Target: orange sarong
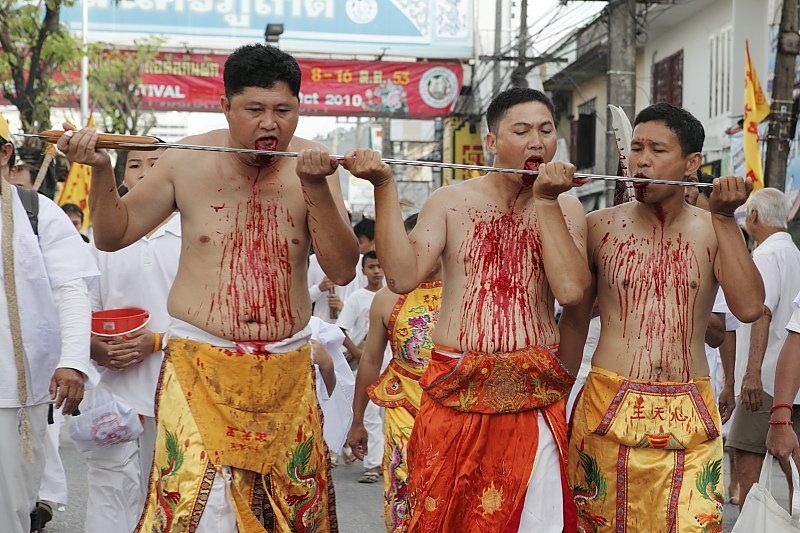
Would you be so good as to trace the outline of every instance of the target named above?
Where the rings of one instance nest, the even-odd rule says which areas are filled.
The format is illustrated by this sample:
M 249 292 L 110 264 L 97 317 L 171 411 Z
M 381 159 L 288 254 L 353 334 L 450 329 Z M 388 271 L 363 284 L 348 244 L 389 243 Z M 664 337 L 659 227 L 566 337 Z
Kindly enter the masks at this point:
M 566 481 L 567 428 L 564 402 L 574 380 L 562 366 L 554 349 L 542 346 L 536 346 L 513 352 L 492 354 L 468 352 L 456 358 L 441 353 L 450 349 L 434 350 L 429 366 L 420 382 L 424 392 L 422 406 L 416 420 L 409 448 L 409 501 L 411 509 L 410 531 L 439 532 L 498 532 L 517 531 L 529 481 L 531 477 L 538 444 L 538 410 L 546 421 L 558 446 L 561 463 L 560 481 L 557 488 L 564 493 L 564 522 L 566 531 L 575 530 L 575 509 Z

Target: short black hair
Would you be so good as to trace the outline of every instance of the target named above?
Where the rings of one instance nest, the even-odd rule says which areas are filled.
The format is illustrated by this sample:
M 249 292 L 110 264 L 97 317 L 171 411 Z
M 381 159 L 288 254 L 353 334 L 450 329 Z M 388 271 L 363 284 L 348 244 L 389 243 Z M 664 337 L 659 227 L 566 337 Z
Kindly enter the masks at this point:
M 364 267 L 367 260 L 367 259 L 371 259 L 378 260 L 378 258 L 377 253 L 373 250 L 372 250 L 363 254 L 362 261 L 361 259 L 361 264 L 362 268 Z
M 417 215 L 416 213 L 411 215 L 404 220 L 404 227 L 406 231 L 407 232 L 411 232 L 409 231 L 413 230 L 417 223 L 418 217 L 418 213 Z
M 84 214 L 82 209 L 77 205 L 73 203 L 66 203 L 61 206 L 62 210 L 68 215 L 79 215 L 82 223 L 84 219 Z
M 490 104 L 486 112 L 487 127 L 490 132 L 494 132 L 498 124 L 504 116 L 508 109 L 516 105 L 533 101 L 541 103 L 546 106 L 555 121 L 555 109 L 553 103 L 543 92 L 533 89 L 527 88 L 515 87 L 506 90 L 497 95 Z
M 675 133 L 678 138 L 683 156 L 696 152 L 702 151 L 705 136 L 704 129 L 699 120 L 686 110 L 665 102 L 659 102 L 645 108 L 636 115 L 634 122 L 634 127 L 641 123 L 656 121 L 662 122 Z
M 273 46 L 262 44 L 251 44 L 237 48 L 233 53 L 229 55 L 225 63 L 223 77 L 226 97 L 230 98 L 242 92 L 248 87 L 272 88 L 277 82 L 285 82 L 294 96 L 299 96 L 301 81 L 301 71 L 297 62 L 293 56 Z
M 357 237 L 363 236 L 367 237 L 370 241 L 374 241 L 375 237 L 375 220 L 365 217 L 356 224 L 353 229 L 356 236 Z

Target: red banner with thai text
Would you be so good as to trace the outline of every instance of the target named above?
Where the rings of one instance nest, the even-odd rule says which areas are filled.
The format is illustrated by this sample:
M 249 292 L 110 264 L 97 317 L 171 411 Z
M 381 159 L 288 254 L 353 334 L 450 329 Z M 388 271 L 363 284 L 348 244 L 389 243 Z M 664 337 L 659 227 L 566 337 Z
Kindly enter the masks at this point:
M 367 116 L 390 116 L 410 118 L 431 118 L 450 114 L 460 93 L 463 80 L 463 68 L 458 62 L 345 61 L 298 58 L 302 74 L 300 101 L 302 113 L 308 115 Z M 222 73 L 227 55 L 221 54 L 177 53 L 163 52 L 144 66 L 141 82 L 135 89 L 143 95 L 143 102 L 148 109 L 160 111 L 220 111 L 220 98 L 224 92 Z M 67 76 L 78 81 L 80 75 L 74 71 Z

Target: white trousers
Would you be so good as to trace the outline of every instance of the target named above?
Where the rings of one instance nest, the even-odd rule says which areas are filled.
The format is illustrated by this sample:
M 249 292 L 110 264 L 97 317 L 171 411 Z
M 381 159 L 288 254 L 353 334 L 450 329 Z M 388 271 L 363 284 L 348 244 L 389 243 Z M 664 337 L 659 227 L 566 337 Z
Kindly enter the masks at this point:
M 38 499 L 50 503 L 55 509 L 61 506 L 66 506 L 68 502 L 68 492 L 66 475 L 60 454 L 60 434 L 65 418 L 61 410 L 54 408 L 53 416 L 54 424 L 47 425 L 44 443 L 44 467 Z
M 558 448 L 551 431 L 541 413 L 537 411 L 539 434 L 538 444 L 533 471 L 527 490 L 518 531 L 522 533 L 561 533 L 563 529 L 563 497 Z
M 30 533 L 30 513 L 34 509 L 38 496 L 44 465 L 44 444 L 47 422 L 48 405 L 44 404 L 26 408 L 27 414 L 30 424 L 30 435 L 31 457 L 27 460 L 23 453 L 22 440 L 18 431 L 18 408 L 0 408 L 0 529 L 5 533 Z
M 147 482 L 149 475 L 149 465 L 152 465 L 155 433 L 155 418 L 145 417 L 144 430 L 137 441 L 127 442 L 83 453 L 87 463 L 88 493 L 84 531 L 88 533 L 127 532 L 133 530 L 141 515 L 147 491 Z
M 384 424 L 384 408 L 378 406 L 371 401 L 369 401 L 365 411 L 363 420 L 364 426 L 368 434 L 368 441 L 367 445 L 368 451 L 363 460 L 363 465 L 365 469 L 369 469 L 382 466 L 385 439 Z
M 229 466 L 218 467 L 208 499 L 195 533 L 234 533 L 238 532 L 236 517 L 231 490 L 231 474 Z

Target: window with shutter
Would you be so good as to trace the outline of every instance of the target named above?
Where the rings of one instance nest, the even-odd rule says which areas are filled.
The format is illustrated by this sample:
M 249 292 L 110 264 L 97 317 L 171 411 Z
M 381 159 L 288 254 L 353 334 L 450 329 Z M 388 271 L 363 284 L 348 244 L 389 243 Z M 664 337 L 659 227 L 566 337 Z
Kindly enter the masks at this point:
M 652 82 L 651 103 L 664 102 L 669 103 L 678 107 L 682 107 L 683 55 L 682 50 L 662 60 L 655 63 L 652 68 Z

